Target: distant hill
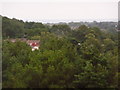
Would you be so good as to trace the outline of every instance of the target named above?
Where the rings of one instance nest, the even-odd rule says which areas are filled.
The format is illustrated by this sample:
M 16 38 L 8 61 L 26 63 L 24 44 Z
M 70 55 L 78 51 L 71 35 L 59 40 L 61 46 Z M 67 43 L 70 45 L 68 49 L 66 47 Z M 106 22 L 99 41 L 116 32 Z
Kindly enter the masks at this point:
M 101 29 L 110 30 L 115 30 L 117 26 L 117 22 L 99 22 L 96 21 L 92 22 L 81 22 L 75 23 L 77 22 L 71 22 L 67 24 L 72 28 L 77 28 L 82 25 L 85 25 L 89 27 L 97 27 Z
M 62 23 L 63 22 L 57 23 L 50 23 L 46 24 L 51 26 L 55 24 L 65 24 L 69 25 L 71 29 L 75 29 L 80 27 L 81 25 L 85 25 L 89 27 L 97 27 L 101 29 L 102 30 L 106 30 L 110 31 L 117 30 L 117 25 L 119 28 L 120 25 L 118 25 L 118 22 L 106 22 L 108 21 L 104 22 L 100 22 L 94 21 L 92 22 L 76 22 Z
M 118 30 L 120 30 L 120 21 L 118 21 Z

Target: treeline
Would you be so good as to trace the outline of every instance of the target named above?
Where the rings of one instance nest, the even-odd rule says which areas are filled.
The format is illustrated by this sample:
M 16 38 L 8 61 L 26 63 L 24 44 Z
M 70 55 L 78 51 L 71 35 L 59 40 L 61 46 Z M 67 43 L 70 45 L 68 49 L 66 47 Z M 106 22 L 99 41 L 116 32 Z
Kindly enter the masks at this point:
M 67 31 L 71 30 L 69 26 L 67 25 L 54 25 L 51 27 L 47 25 L 43 25 L 42 23 L 36 22 L 23 22 L 22 20 L 18 20 L 14 18 L 12 19 L 6 18 L 8 17 L 3 17 L 2 28 L 2 32 L 3 38 L 22 38 L 24 37 L 29 38 L 33 36 L 40 35 L 42 31 L 43 33 L 43 31 L 46 32 L 53 32 L 58 35 L 62 35 L 67 33 Z
M 89 27 L 97 27 L 103 30 L 107 30 L 108 31 L 113 32 L 118 29 L 118 25 L 119 26 L 117 22 L 100 22 L 94 21 L 92 22 L 72 22 L 68 23 L 69 26 L 73 28 L 77 28 L 82 25 L 85 25 Z
M 27 35 L 29 36 L 33 36 L 37 34 L 41 34 L 40 33 L 42 30 L 44 31 L 47 30 L 47 26 L 46 28 L 42 23 L 28 22 L 23 22 L 22 20 L 18 20 L 14 18 L 12 19 L 6 18 L 8 17 L 3 17 L 2 21 L 3 19 L 2 28 L 3 26 L 2 32 L 3 38 L 22 38 Z
M 91 22 L 80 22 L 76 23 L 78 22 L 74 23 L 76 22 L 65 23 L 51 24 L 53 23 L 49 24 L 43 24 L 39 22 L 26 22 L 28 21 L 24 22 L 25 21 L 14 19 L 16 18 L 11 19 L 6 17 L 2 17 L 2 25 L 3 29 L 1 30 L 3 30 L 2 34 L 4 38 L 21 38 L 26 37 L 30 38 L 31 36 L 40 35 L 40 34 L 42 31 L 47 32 L 52 32 L 56 34 L 62 36 L 60 35 L 65 35 L 67 30 L 68 33 L 68 31 L 79 28 L 80 26 L 85 25 L 91 28 L 92 27 L 97 27 L 108 32 L 110 32 L 115 33 L 117 28 L 117 22 L 95 22 L 97 21 Z
M 3 66 L 2 64 L 3 73 L 2 77 L 3 83 L 2 82 L 3 88 L 117 88 L 118 86 L 118 77 L 120 69 L 118 66 L 118 32 L 111 33 L 109 32 L 101 31 L 99 28 L 95 27 L 91 27 L 91 28 L 84 25 L 80 26 L 78 29 L 72 30 L 71 29 L 68 25 L 53 25 L 52 27 L 44 25 L 41 23 L 26 22 L 15 20 L 11 20 L 15 22 L 13 23 L 5 27 L 3 26 L 3 30 L 12 30 L 15 32 L 17 31 L 21 31 L 22 32 L 20 38 L 22 34 L 26 37 L 32 39 L 39 39 L 41 42 L 40 49 L 33 52 L 29 46 L 25 43 L 23 42 L 19 42 L 13 43 L 9 41 L 4 41 L 3 39 L 3 48 L 2 46 L 3 52 Z M 5 33 L 8 31 L 4 32 L 2 32 L 6 35 L 4 37 L 14 38 L 18 37 L 18 33 L 14 33 L 14 35 L 8 34 Z M 11 19 L 8 19 L 9 23 L 10 23 Z M 19 23 L 14 23 L 18 21 Z M 4 21 L 3 25 L 6 22 Z M 19 27 L 20 28 L 15 28 L 15 27 Z

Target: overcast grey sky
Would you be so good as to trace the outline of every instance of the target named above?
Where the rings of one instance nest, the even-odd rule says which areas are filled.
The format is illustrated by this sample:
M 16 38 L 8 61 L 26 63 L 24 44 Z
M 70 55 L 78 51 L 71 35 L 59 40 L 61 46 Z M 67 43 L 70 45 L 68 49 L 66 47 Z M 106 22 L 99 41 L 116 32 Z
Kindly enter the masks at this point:
M 23 19 L 21 20 L 27 21 L 31 21 L 48 22 L 60 22 L 77 21 L 95 21 L 93 20 L 100 21 L 117 21 L 118 17 L 118 0 L 38 0 L 20 0 L 14 1 L 16 0 L 12 0 L 6 1 L 8 0 L 2 0 L 0 6 L 2 7 L 0 10 L 1 15 L 6 16 L 12 18 Z

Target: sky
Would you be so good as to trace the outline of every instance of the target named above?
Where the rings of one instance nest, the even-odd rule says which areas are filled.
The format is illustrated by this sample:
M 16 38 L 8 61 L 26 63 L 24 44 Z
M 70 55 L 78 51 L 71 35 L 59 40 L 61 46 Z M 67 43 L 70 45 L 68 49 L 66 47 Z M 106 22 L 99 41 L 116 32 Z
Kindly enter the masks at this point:
M 26 21 L 33 21 L 46 23 L 63 22 L 69 22 L 74 21 L 72 22 L 87 21 L 117 21 L 118 19 L 118 1 L 120 0 L 0 0 L 0 13 L 2 16 L 6 16 L 10 18 L 15 18 L 20 19 Z

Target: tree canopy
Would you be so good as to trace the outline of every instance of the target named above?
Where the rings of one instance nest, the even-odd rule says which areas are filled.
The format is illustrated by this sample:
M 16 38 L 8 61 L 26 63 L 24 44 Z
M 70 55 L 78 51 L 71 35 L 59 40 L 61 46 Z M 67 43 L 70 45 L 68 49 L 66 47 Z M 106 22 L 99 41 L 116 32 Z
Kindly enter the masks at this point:
M 96 27 L 88 27 L 84 25 L 83 25 L 78 28 L 74 30 L 73 30 L 67 25 L 55 25 L 47 27 L 47 26 L 41 23 L 29 22 L 24 22 L 19 20 L 13 19 L 11 20 L 5 17 L 3 19 L 3 45 L 2 49 L 3 49 L 2 55 L 3 55 L 2 65 L 3 73 L 2 77 L 3 83 L 3 88 L 117 88 L 118 86 L 118 75 L 120 74 L 120 70 L 118 67 L 118 57 L 119 53 L 118 52 L 118 42 L 117 32 L 112 33 L 103 31 L 100 29 Z M 14 38 L 23 37 L 21 36 L 25 34 L 26 33 L 28 39 L 35 39 L 40 40 L 40 49 L 35 51 L 31 51 L 31 47 L 27 44 L 25 42 L 15 41 L 17 42 L 13 43 L 10 41 L 5 39 L 5 37 Z

